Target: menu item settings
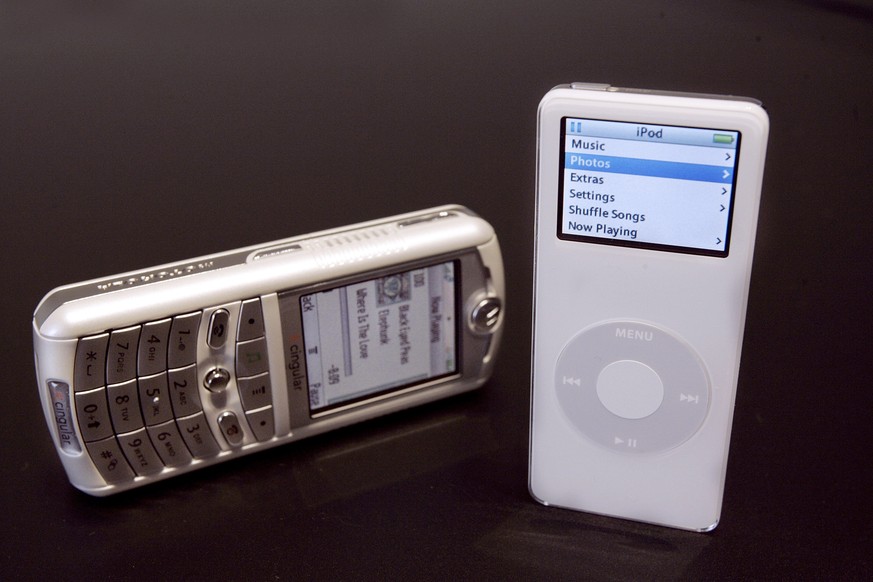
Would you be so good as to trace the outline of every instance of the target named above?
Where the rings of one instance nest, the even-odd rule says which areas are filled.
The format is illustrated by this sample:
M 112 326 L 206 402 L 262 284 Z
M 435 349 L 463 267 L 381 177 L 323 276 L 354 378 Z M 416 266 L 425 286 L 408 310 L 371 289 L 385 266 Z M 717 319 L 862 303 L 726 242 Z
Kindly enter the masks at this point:
M 736 170 L 741 136 L 738 131 L 671 126 L 565 117 L 563 121 L 563 146 L 561 158 L 561 199 L 558 238 L 718 256 L 728 255 Z

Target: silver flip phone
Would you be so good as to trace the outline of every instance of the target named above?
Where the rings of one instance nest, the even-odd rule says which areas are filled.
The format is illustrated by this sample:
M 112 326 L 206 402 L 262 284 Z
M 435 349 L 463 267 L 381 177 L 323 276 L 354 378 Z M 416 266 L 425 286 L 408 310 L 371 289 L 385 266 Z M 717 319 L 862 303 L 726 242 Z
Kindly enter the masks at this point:
M 267 448 L 480 387 L 491 373 L 502 330 L 504 294 L 503 264 L 493 227 L 467 209 L 453 204 L 57 288 L 40 301 L 32 322 L 39 393 L 52 437 L 72 485 L 87 493 L 102 497 Z

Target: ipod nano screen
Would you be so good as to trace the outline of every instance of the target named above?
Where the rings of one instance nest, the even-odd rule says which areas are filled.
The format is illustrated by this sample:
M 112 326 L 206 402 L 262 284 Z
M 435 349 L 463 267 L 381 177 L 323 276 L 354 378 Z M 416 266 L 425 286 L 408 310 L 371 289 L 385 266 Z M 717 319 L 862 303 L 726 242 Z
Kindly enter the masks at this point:
M 660 125 L 565 117 L 562 121 L 559 218 L 557 236 L 562 239 L 725 257 L 729 251 L 732 211 L 741 134 L 737 131 Z
M 395 392 L 435 378 L 455 373 L 458 369 L 457 350 L 456 282 L 458 265 L 453 261 L 388 275 L 314 293 L 299 295 L 311 413 L 316 413 L 379 395 Z

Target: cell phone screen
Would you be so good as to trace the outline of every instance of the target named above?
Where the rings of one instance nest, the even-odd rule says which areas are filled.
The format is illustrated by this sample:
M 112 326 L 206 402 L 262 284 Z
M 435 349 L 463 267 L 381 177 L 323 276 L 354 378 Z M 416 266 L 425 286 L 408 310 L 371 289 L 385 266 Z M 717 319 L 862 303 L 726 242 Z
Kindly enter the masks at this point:
M 317 413 L 382 394 L 390 393 L 458 372 L 457 307 L 456 303 L 458 266 L 454 260 L 442 263 L 389 274 L 325 290 L 298 295 L 311 413 Z

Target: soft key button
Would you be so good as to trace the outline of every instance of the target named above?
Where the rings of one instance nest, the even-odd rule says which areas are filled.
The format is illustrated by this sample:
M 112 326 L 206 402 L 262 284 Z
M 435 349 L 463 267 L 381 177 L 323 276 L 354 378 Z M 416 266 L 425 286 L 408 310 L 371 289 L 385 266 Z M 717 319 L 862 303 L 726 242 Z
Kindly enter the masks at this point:
M 239 341 L 251 340 L 264 335 L 264 323 L 260 299 L 257 298 L 248 300 L 242 302 L 237 339 Z
M 238 378 L 238 385 L 240 397 L 244 409 L 248 411 L 272 405 L 271 384 L 269 374 L 262 374 L 254 377 L 244 378 Z
M 265 338 L 262 337 L 257 339 L 238 343 L 236 351 L 236 372 L 238 377 L 247 377 L 265 373 L 268 371 L 268 367 L 267 344 Z
M 246 413 L 247 420 L 257 440 L 261 442 L 271 439 L 274 435 L 275 431 L 275 426 L 272 406 Z

